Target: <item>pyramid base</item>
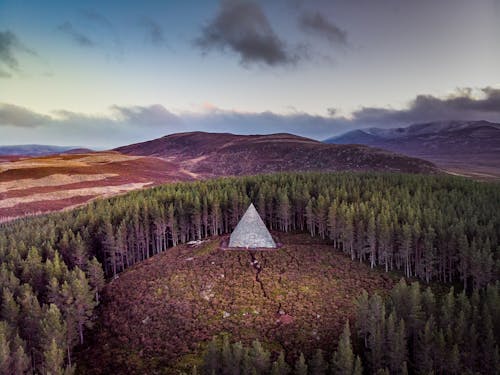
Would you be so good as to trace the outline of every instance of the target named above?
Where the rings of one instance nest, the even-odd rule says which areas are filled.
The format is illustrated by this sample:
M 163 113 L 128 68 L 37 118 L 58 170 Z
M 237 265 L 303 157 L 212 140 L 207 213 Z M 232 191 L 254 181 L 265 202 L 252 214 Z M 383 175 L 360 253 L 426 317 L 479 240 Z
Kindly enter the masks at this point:
M 219 247 L 220 250 L 227 251 L 273 251 L 277 250 L 282 247 L 283 247 L 283 245 L 276 236 L 272 235 L 273 239 L 276 245 L 276 247 L 260 247 L 256 248 L 250 247 L 229 247 L 229 236 L 224 236 L 221 240 Z

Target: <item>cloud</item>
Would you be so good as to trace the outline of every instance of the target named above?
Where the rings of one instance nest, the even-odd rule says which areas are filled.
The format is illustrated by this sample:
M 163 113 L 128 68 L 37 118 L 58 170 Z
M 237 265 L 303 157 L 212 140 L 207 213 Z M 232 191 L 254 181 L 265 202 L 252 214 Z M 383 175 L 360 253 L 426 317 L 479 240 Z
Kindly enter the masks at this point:
M 336 25 L 327 19 L 321 14 L 318 12 L 313 13 L 307 12 L 302 14 L 299 20 L 299 25 L 302 30 L 308 33 L 326 38 L 330 43 L 346 45 L 347 43 L 347 33 Z
M 8 78 L 12 77 L 12 72 L 17 72 L 21 71 L 19 62 L 16 54 L 20 52 L 25 53 L 36 56 L 36 52 L 22 44 L 18 37 L 12 32 L 8 30 L 4 31 L 0 31 L 0 67 L 4 66 L 0 71 L 0 78 Z
M 163 29 L 157 22 L 148 17 L 145 17 L 140 20 L 139 25 L 145 32 L 146 40 L 156 46 L 166 45 L 166 40 Z
M 27 108 L 5 103 L 0 103 L 0 126 L 9 126 L 31 128 L 43 125 L 49 123 L 51 119 L 49 116 L 42 115 L 32 111 Z
M 337 109 L 333 107 L 329 107 L 328 109 L 327 107 L 327 111 L 328 115 L 332 117 L 336 115 L 337 113 Z
M 66 21 L 56 28 L 70 38 L 77 46 L 85 48 L 97 48 L 104 51 L 108 57 L 114 56 L 119 59 L 123 56 L 123 50 L 120 38 L 113 25 L 106 17 L 92 9 L 85 9 L 77 12 L 77 16 L 71 20 L 75 22 Z
M 309 114 L 293 109 L 290 113 L 280 114 L 268 111 L 258 112 L 245 112 L 221 109 L 212 104 L 202 105 L 202 111 L 174 113 L 160 104 L 145 106 L 127 106 L 113 105 L 107 114 L 92 115 L 63 110 L 55 111 L 49 116 L 42 115 L 28 109 L 10 104 L 0 104 L 0 126 L 4 126 L 2 130 L 2 139 L 13 143 L 44 142 L 72 145 L 78 144 L 93 147 L 113 147 L 160 137 L 172 133 L 192 131 L 225 132 L 248 134 L 290 133 L 316 139 L 324 139 L 350 130 L 371 127 L 393 128 L 418 123 L 434 121 L 461 120 L 467 121 L 484 120 L 500 123 L 500 89 L 489 87 L 477 90 L 467 88 L 458 90 L 452 95 L 442 98 L 430 95 L 417 95 L 406 108 L 398 109 L 375 107 L 365 107 L 352 113 L 350 117 L 336 116 L 334 112 L 327 116 Z
M 103 36 L 110 39 L 107 40 L 108 46 L 104 45 L 103 47 L 109 50 L 113 50 L 114 54 L 119 58 L 123 56 L 123 49 L 121 39 L 115 28 L 110 20 L 106 17 L 93 9 L 84 9 L 80 11 L 80 16 L 90 25 L 86 25 L 92 30 L 96 33 L 96 38 L 100 38 Z M 101 32 L 95 31 L 96 27 L 101 29 Z
M 0 71 L 0 78 L 11 78 L 12 76 L 13 75 L 5 71 L 1 70 Z
M 365 107 L 353 113 L 352 120 L 353 125 L 366 127 L 369 126 L 390 127 L 407 125 L 420 122 L 455 120 L 473 121 L 474 120 L 487 120 L 500 122 L 500 89 L 489 87 L 479 89 L 479 96 L 475 95 L 475 91 L 470 88 L 457 89 L 455 93 L 446 97 L 442 98 L 430 95 L 419 95 L 413 100 L 409 104 L 407 108 L 399 109 L 394 109 L 371 107 Z
M 94 23 L 102 26 L 109 29 L 114 29 L 112 23 L 104 16 L 96 11 L 92 9 L 85 9 L 80 11 L 80 14 L 86 19 Z
M 57 29 L 70 37 L 78 46 L 85 47 L 94 47 L 95 43 L 88 37 L 79 31 L 76 30 L 70 22 L 66 22 L 60 25 L 59 25 Z
M 148 106 L 130 106 L 128 107 L 115 105 L 111 107 L 112 111 L 117 115 L 118 121 L 122 121 L 136 125 L 155 126 L 176 125 L 180 125 L 182 121 L 178 116 L 169 111 L 163 106 L 159 104 Z
M 230 50 L 239 55 L 241 64 L 262 63 L 271 66 L 284 65 L 296 62 L 298 57 L 289 52 L 285 42 L 276 35 L 268 19 L 259 5 L 254 2 L 223 0 L 215 17 L 203 28 L 201 36 L 195 40 L 195 44 L 205 52 L 216 49 L 223 51 Z

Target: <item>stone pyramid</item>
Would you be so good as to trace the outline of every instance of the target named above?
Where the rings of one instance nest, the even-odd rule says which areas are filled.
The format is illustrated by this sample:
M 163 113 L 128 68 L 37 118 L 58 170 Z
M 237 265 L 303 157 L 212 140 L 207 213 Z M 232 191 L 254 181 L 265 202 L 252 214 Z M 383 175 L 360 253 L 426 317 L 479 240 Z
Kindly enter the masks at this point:
M 232 248 L 276 248 L 276 245 L 272 237 L 258 213 L 253 204 L 250 205 L 245 213 L 230 236 L 229 247 Z

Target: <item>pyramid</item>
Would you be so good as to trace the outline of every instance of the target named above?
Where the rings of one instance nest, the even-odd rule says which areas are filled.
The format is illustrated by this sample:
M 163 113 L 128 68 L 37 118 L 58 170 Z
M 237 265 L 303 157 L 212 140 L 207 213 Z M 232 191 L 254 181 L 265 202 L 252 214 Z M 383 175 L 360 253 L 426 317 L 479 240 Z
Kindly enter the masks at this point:
M 232 248 L 276 248 L 276 245 L 272 237 L 258 213 L 253 204 L 250 205 L 245 213 L 230 236 L 229 247 Z

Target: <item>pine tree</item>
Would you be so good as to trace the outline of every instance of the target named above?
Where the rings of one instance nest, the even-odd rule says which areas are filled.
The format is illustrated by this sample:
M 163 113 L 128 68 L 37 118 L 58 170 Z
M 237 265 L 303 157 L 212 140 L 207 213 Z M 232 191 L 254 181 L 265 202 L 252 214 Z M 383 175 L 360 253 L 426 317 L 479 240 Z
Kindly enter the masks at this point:
M 370 298 L 369 303 L 368 335 L 369 361 L 371 366 L 372 372 L 384 367 L 384 352 L 385 330 L 385 306 L 383 301 L 379 295 L 375 294 Z
M 93 257 L 88 263 L 87 270 L 87 275 L 90 285 L 95 292 L 95 296 L 96 304 L 99 304 L 99 294 L 105 286 L 105 279 L 103 270 L 101 265 L 97 258 Z
M 0 315 L 2 320 L 6 321 L 9 325 L 15 327 L 17 326 L 20 312 L 19 306 L 15 300 L 13 294 L 8 288 L 4 288 L 2 296 L 1 313 Z
M 0 374 L 8 374 L 10 366 L 11 358 L 10 347 L 10 343 L 7 336 L 7 327 L 5 323 L 0 321 Z
M 40 345 L 43 352 L 44 360 L 44 367 L 47 373 L 62 373 L 64 363 L 66 343 L 66 325 L 57 306 L 51 303 L 50 306 L 45 309 L 41 323 L 41 334 Z
M 454 344 L 451 350 L 448 355 L 448 358 L 446 362 L 447 364 L 446 368 L 447 372 L 448 372 L 452 374 L 458 374 L 460 371 L 460 353 L 457 344 Z
M 328 369 L 328 365 L 324 358 L 322 349 L 317 349 L 309 365 L 311 374 L 320 375 L 325 375 Z
M 332 366 L 331 366 L 333 373 L 340 375 L 352 375 L 354 367 L 354 354 L 352 350 L 350 329 L 349 326 L 349 322 L 347 321 L 344 327 L 344 329 L 339 339 L 338 347 L 336 351 L 333 356 L 332 362 Z
M 220 356 L 219 351 L 215 337 L 209 342 L 207 350 L 204 357 L 204 372 L 207 374 L 218 374 L 220 367 Z
M 17 346 L 12 356 L 11 371 L 12 374 L 21 375 L 30 373 L 30 360 L 24 349 L 22 341 Z M 20 339 L 17 341 L 21 341 Z
M 405 333 L 404 319 L 401 319 L 398 325 L 395 320 L 395 316 L 393 312 L 391 312 L 387 320 L 386 325 L 387 336 L 385 352 L 388 358 L 388 364 L 389 370 L 393 373 L 398 373 L 400 370 L 403 363 L 407 358 L 407 347 Z
M 356 326 L 358 335 L 364 338 L 365 346 L 366 348 L 368 344 L 367 340 L 368 328 L 368 318 L 370 313 L 369 310 L 369 299 L 368 294 L 366 290 L 362 290 L 361 295 L 356 299 L 357 313 Z
M 276 361 L 272 363 L 274 364 L 272 365 L 271 374 L 274 375 L 286 375 L 290 374 L 291 370 L 289 365 L 286 363 L 285 358 L 283 351 L 281 351 Z
M 435 325 L 433 317 L 430 317 L 426 323 L 424 329 L 418 336 L 418 343 L 416 359 L 416 365 L 418 372 L 424 374 L 428 374 L 432 372 L 434 368 L 434 363 L 433 359 L 436 347 L 434 341 L 433 337 L 433 333 L 435 329 Z
M 308 373 L 308 367 L 306 363 L 304 355 L 301 353 L 298 359 L 295 364 L 294 371 L 294 375 L 307 375 Z
M 363 373 L 362 361 L 361 360 L 359 356 L 356 356 L 354 364 L 353 373 L 353 375 L 362 375 Z
M 52 375 L 63 375 L 65 370 L 64 369 L 64 350 L 59 347 L 55 339 L 52 339 L 50 345 L 45 349 L 43 353 L 44 361 L 44 373 Z
M 256 369 L 257 373 L 266 373 L 270 368 L 270 353 L 264 349 L 259 341 L 255 340 L 252 344 L 250 351 L 250 356 L 252 359 L 252 366 Z

